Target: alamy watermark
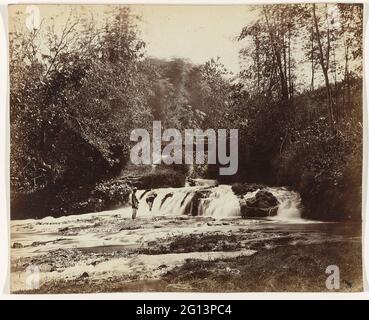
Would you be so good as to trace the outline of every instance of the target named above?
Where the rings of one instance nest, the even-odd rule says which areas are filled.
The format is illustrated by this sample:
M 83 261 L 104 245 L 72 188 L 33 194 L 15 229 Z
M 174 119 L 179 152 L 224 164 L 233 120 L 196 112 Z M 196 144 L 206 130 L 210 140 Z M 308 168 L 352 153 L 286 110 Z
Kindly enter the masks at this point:
M 28 267 L 27 265 L 26 272 L 27 276 L 26 279 L 26 283 L 27 289 L 32 290 L 39 289 L 40 287 L 40 270 L 38 266 L 34 265 L 29 265 Z
M 329 275 L 327 278 L 325 283 L 328 290 L 339 290 L 340 288 L 340 271 L 338 266 L 336 265 L 330 265 L 326 268 L 325 273 Z
M 25 19 L 26 26 L 30 32 L 31 32 L 40 28 L 40 11 L 37 5 L 30 5 L 28 6 L 27 6 L 25 11 L 26 15 L 26 21 Z
M 229 134 L 226 129 L 220 129 L 216 130 L 212 129 L 203 130 L 199 129 L 184 129 L 184 138 L 178 129 L 167 129 L 162 132 L 161 121 L 153 121 L 152 140 L 150 134 L 146 129 L 134 129 L 131 133 L 130 140 L 138 143 L 132 147 L 130 154 L 130 159 L 133 164 L 159 164 L 163 163 L 168 165 L 175 164 L 220 164 L 219 175 L 232 175 L 236 173 L 238 169 L 238 129 L 229 129 Z M 162 142 L 166 143 L 163 149 Z M 228 148 L 227 141 L 229 142 Z

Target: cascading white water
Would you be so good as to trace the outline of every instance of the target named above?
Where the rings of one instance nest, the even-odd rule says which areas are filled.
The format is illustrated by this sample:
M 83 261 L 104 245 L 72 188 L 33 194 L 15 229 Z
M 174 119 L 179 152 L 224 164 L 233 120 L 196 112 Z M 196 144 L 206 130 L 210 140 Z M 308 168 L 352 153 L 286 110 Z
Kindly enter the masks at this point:
M 241 215 L 239 198 L 233 192 L 231 186 L 226 185 L 213 186 L 212 182 L 210 186 L 199 186 L 176 188 L 164 188 L 156 189 L 151 191 L 139 190 L 136 195 L 139 200 L 138 217 L 147 216 L 179 215 L 210 216 L 217 218 L 236 217 Z M 279 203 L 277 216 L 272 219 L 289 220 L 300 219 L 300 212 L 301 200 L 299 194 L 284 188 L 267 187 L 265 190 L 273 194 L 277 199 Z M 151 210 L 147 201 L 149 196 L 153 191 L 156 195 Z M 247 199 L 253 197 L 259 190 L 245 194 L 243 198 Z
M 289 190 L 284 187 L 267 187 L 263 190 L 265 190 L 271 193 L 279 202 L 278 207 L 277 215 L 271 218 L 275 220 L 301 220 L 301 197 L 297 192 Z M 245 199 L 249 199 L 254 197 L 260 189 L 255 190 L 255 191 L 247 193 L 242 197 Z
M 296 220 L 301 219 L 301 197 L 297 192 L 289 190 L 284 187 L 274 188 L 270 187 L 265 189 L 272 193 L 276 197 L 280 204 L 279 204 L 276 218 L 283 220 Z
M 164 188 L 152 190 L 157 194 L 150 211 L 149 205 L 146 200 L 149 194 L 150 193 L 144 190 L 139 190 L 137 193 L 137 198 L 139 199 L 138 216 L 153 215 L 182 215 L 186 214 L 186 210 L 190 205 L 195 192 L 196 187 L 185 187 L 181 188 Z
M 211 192 L 208 197 L 200 200 L 200 204 L 199 211 L 202 215 L 208 216 L 212 216 L 216 218 L 223 218 L 227 217 L 240 216 L 240 206 L 239 201 L 229 185 L 221 185 L 216 187 L 212 188 Z

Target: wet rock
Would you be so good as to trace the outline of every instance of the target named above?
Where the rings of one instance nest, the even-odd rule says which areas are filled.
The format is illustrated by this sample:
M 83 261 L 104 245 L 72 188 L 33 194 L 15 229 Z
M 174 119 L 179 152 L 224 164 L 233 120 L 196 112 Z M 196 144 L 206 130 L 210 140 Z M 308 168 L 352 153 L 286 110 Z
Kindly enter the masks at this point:
M 200 179 L 192 178 L 188 177 L 186 180 L 186 184 L 189 186 L 204 186 L 208 187 L 210 186 L 214 187 L 219 185 L 218 181 L 213 179 Z
M 22 244 L 18 242 L 14 242 L 12 246 L 13 249 L 22 248 L 23 248 L 23 245 Z
M 82 278 L 88 278 L 89 276 L 90 275 L 86 272 L 83 272 L 81 276 L 79 277 Z
M 261 190 L 265 188 L 265 185 L 250 183 L 234 183 L 232 186 L 232 191 L 237 195 L 243 196 L 244 195 L 248 193 L 258 191 L 256 190 Z
M 201 190 L 196 190 L 193 196 L 191 201 L 185 209 L 185 213 L 193 216 L 197 216 L 201 215 L 201 213 L 199 209 L 199 207 L 201 199 L 209 197 L 209 195 L 211 192 L 212 191 L 208 188 L 205 188 Z
M 173 192 L 169 192 L 171 193 L 166 194 L 161 201 L 160 208 L 161 208 L 165 201 L 169 198 L 173 197 Z
M 49 242 L 52 242 L 50 241 L 43 241 L 45 242 L 38 241 L 34 241 L 36 242 L 32 242 L 31 245 L 33 247 L 42 246 L 40 245 L 45 245 Z
M 119 231 L 128 230 L 136 230 L 141 228 L 141 226 L 137 225 L 127 225 L 129 226 L 125 226 L 119 229 Z
M 92 267 L 93 266 L 96 266 L 98 263 L 98 261 L 95 261 L 91 262 Z
M 262 190 L 257 192 L 255 196 L 246 200 L 242 198 L 240 202 L 241 210 L 241 214 L 243 218 L 254 217 L 263 217 L 274 216 L 277 214 L 279 202 L 273 195 L 273 194 L 265 190 Z
M 180 220 L 188 220 L 191 218 L 187 216 L 178 216 L 180 217 L 176 217 L 173 219 Z

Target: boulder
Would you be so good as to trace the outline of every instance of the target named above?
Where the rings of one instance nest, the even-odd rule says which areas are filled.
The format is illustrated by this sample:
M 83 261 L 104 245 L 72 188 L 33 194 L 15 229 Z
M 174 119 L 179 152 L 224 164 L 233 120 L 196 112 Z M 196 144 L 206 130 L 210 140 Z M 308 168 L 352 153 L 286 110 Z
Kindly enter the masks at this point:
M 256 217 L 263 217 L 274 216 L 277 214 L 279 202 L 273 195 L 273 194 L 265 190 L 259 190 L 254 197 L 247 199 L 242 198 L 240 202 L 241 210 L 241 214 L 243 218 Z
M 23 245 L 22 244 L 18 242 L 14 242 L 12 246 L 13 249 L 23 248 Z
M 233 192 L 237 195 L 244 195 L 247 193 L 254 192 L 259 189 L 260 190 L 266 187 L 264 185 L 252 183 L 234 183 L 232 186 L 232 188 Z
M 219 185 L 218 181 L 214 179 L 191 178 L 189 177 L 187 178 L 186 179 L 186 185 L 189 186 L 197 186 L 210 187 L 214 187 Z

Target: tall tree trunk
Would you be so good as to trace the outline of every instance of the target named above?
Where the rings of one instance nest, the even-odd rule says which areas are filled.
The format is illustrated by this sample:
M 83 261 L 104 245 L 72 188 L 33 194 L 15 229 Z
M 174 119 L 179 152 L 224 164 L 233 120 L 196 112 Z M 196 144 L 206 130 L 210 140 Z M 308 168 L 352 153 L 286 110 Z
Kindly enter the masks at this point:
M 287 81 L 282 61 L 281 53 L 276 43 L 275 37 L 273 32 L 270 26 L 268 17 L 265 7 L 264 9 L 264 14 L 266 21 L 267 26 L 269 35 L 271 42 L 273 51 L 275 56 L 280 78 L 281 86 L 281 91 L 282 99 L 287 105 L 289 104 L 288 93 Z
M 327 60 L 325 64 L 323 49 L 321 41 L 321 37 L 318 24 L 318 20 L 316 14 L 316 6 L 317 5 L 313 4 L 313 13 L 316 36 L 317 41 L 319 50 L 319 59 L 321 67 L 323 72 L 326 88 L 327 102 L 327 106 L 330 124 L 332 129 L 334 129 L 334 122 L 333 105 L 331 89 L 328 72 L 328 62 Z
M 315 90 L 314 89 L 314 85 L 315 69 L 314 52 L 314 27 L 312 27 L 311 30 L 311 91 Z
M 260 53 L 259 46 L 260 48 L 259 39 L 256 38 L 256 55 L 257 73 L 257 92 L 259 95 L 260 91 Z
M 333 57 L 332 66 L 332 70 L 334 81 L 334 96 L 335 104 L 337 107 L 338 102 L 338 98 L 337 81 L 337 69 L 336 52 L 335 43 L 333 43 L 332 48 Z M 337 116 L 341 116 L 342 115 L 342 111 L 336 108 L 335 109 L 335 114 L 336 112 Z
M 331 42 L 330 30 L 329 23 L 328 12 L 328 8 L 326 3 L 325 6 L 325 15 L 327 27 L 327 40 L 326 57 L 326 69 L 329 70 L 330 64 L 330 53 L 331 45 L 330 40 Z
M 282 40 L 283 60 L 284 70 L 284 74 L 286 78 L 287 93 L 289 96 L 288 81 L 287 62 L 287 57 L 285 35 L 283 35 Z
M 292 69 L 291 62 L 291 30 L 289 26 L 288 33 L 288 80 L 289 90 L 290 100 L 293 100 L 294 94 L 294 90 L 292 80 L 291 67 Z
M 343 95 L 346 103 L 345 104 L 344 108 L 347 109 L 348 110 L 349 109 L 348 107 L 351 101 L 350 97 L 350 93 L 349 74 L 349 55 L 348 50 L 349 50 L 346 39 L 345 40 L 345 66 L 344 85 L 344 91 Z M 346 108 L 346 104 L 347 104 L 347 108 Z

